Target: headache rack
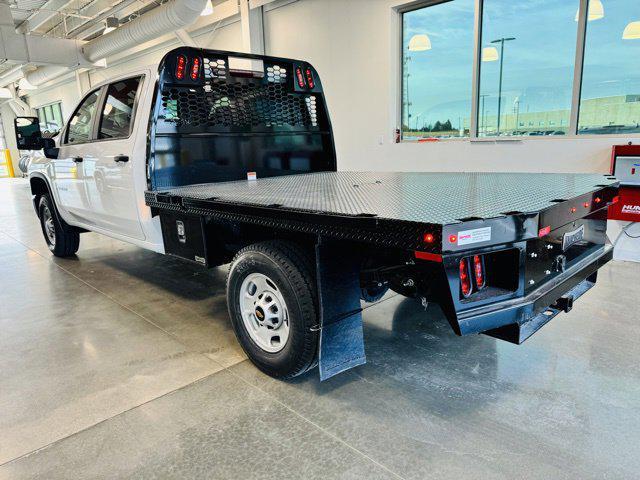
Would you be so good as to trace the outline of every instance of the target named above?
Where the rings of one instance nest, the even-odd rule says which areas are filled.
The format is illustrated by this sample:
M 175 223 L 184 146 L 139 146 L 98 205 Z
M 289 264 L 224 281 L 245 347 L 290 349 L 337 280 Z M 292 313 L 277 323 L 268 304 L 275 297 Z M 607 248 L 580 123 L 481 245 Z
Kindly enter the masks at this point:
M 247 172 L 254 172 L 260 177 L 337 170 L 331 126 L 321 83 L 316 71 L 306 62 L 281 58 L 190 48 L 179 48 L 168 53 L 161 61 L 151 116 L 148 163 L 148 185 L 151 190 L 197 183 L 237 180 L 247 178 Z

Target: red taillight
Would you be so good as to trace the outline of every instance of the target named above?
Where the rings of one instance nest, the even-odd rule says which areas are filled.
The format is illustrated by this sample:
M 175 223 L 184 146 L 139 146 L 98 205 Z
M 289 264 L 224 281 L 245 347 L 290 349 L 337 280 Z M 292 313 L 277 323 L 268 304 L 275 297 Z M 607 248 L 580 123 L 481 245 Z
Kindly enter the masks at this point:
M 197 80 L 199 76 L 200 64 L 200 59 L 196 56 L 193 60 L 192 67 L 191 65 L 190 75 L 192 80 Z
M 461 289 L 462 294 L 465 298 L 470 296 L 472 291 L 472 287 L 470 274 L 469 269 L 469 263 L 467 258 L 460 259 L 459 270 L 459 274 Z
M 300 67 L 296 67 L 295 71 L 296 75 L 297 82 L 300 88 L 304 88 L 306 87 L 305 80 L 303 75 L 302 70 Z
M 307 84 L 310 89 L 313 89 L 315 85 L 314 79 L 312 71 L 308 66 L 305 71 L 306 75 Z
M 183 80 L 185 76 L 187 60 L 185 56 L 183 55 L 178 55 L 176 63 L 175 77 L 179 80 Z
M 485 285 L 484 262 L 483 257 L 479 255 L 475 255 L 473 258 L 474 270 L 475 283 L 478 290 L 482 289 Z

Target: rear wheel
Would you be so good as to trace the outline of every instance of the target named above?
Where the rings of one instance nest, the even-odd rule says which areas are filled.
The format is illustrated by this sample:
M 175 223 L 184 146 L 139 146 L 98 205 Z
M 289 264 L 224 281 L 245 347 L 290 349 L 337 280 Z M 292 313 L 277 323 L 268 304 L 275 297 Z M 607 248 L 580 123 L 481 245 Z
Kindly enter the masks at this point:
M 59 218 L 52 200 L 48 193 L 41 196 L 38 205 L 38 215 L 45 240 L 50 250 L 55 256 L 62 257 L 67 257 L 75 254 L 79 247 L 79 243 L 80 239 L 78 231 L 66 224 L 63 220 Z
M 270 241 L 252 245 L 241 250 L 235 257 L 231 265 L 227 282 L 227 302 L 236 337 L 249 358 L 260 370 L 275 378 L 291 378 L 301 374 L 314 366 L 317 354 L 319 335 L 317 328 L 318 323 L 315 280 L 309 256 L 297 244 L 281 241 Z

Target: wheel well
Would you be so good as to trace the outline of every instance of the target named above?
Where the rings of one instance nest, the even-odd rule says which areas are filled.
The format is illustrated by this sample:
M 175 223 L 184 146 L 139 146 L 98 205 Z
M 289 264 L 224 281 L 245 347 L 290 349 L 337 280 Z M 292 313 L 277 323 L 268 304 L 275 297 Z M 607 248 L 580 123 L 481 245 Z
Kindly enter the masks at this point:
M 30 180 L 30 184 L 32 195 L 39 197 L 50 192 L 47 184 L 45 180 L 41 178 L 37 177 L 32 177 Z

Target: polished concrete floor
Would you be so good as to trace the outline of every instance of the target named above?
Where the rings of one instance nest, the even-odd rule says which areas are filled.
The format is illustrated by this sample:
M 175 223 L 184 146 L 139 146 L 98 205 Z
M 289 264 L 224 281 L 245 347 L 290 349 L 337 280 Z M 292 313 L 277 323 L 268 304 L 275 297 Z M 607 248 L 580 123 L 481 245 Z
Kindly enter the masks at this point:
M 415 301 L 392 295 L 364 312 L 368 364 L 320 384 L 316 371 L 290 382 L 276 381 L 260 373 L 246 359 L 233 337 L 224 300 L 225 267 L 208 272 L 92 233 L 83 235 L 77 257 L 63 260 L 51 257 L 41 236 L 26 182 L 0 179 L 0 479 L 36 478 L 41 479 L 75 478 L 346 479 L 640 479 L 640 264 L 615 262 L 602 269 L 598 285 L 581 299 L 571 313 L 559 316 L 525 344 L 518 347 L 483 336 L 456 338 L 435 305 L 425 310 Z

